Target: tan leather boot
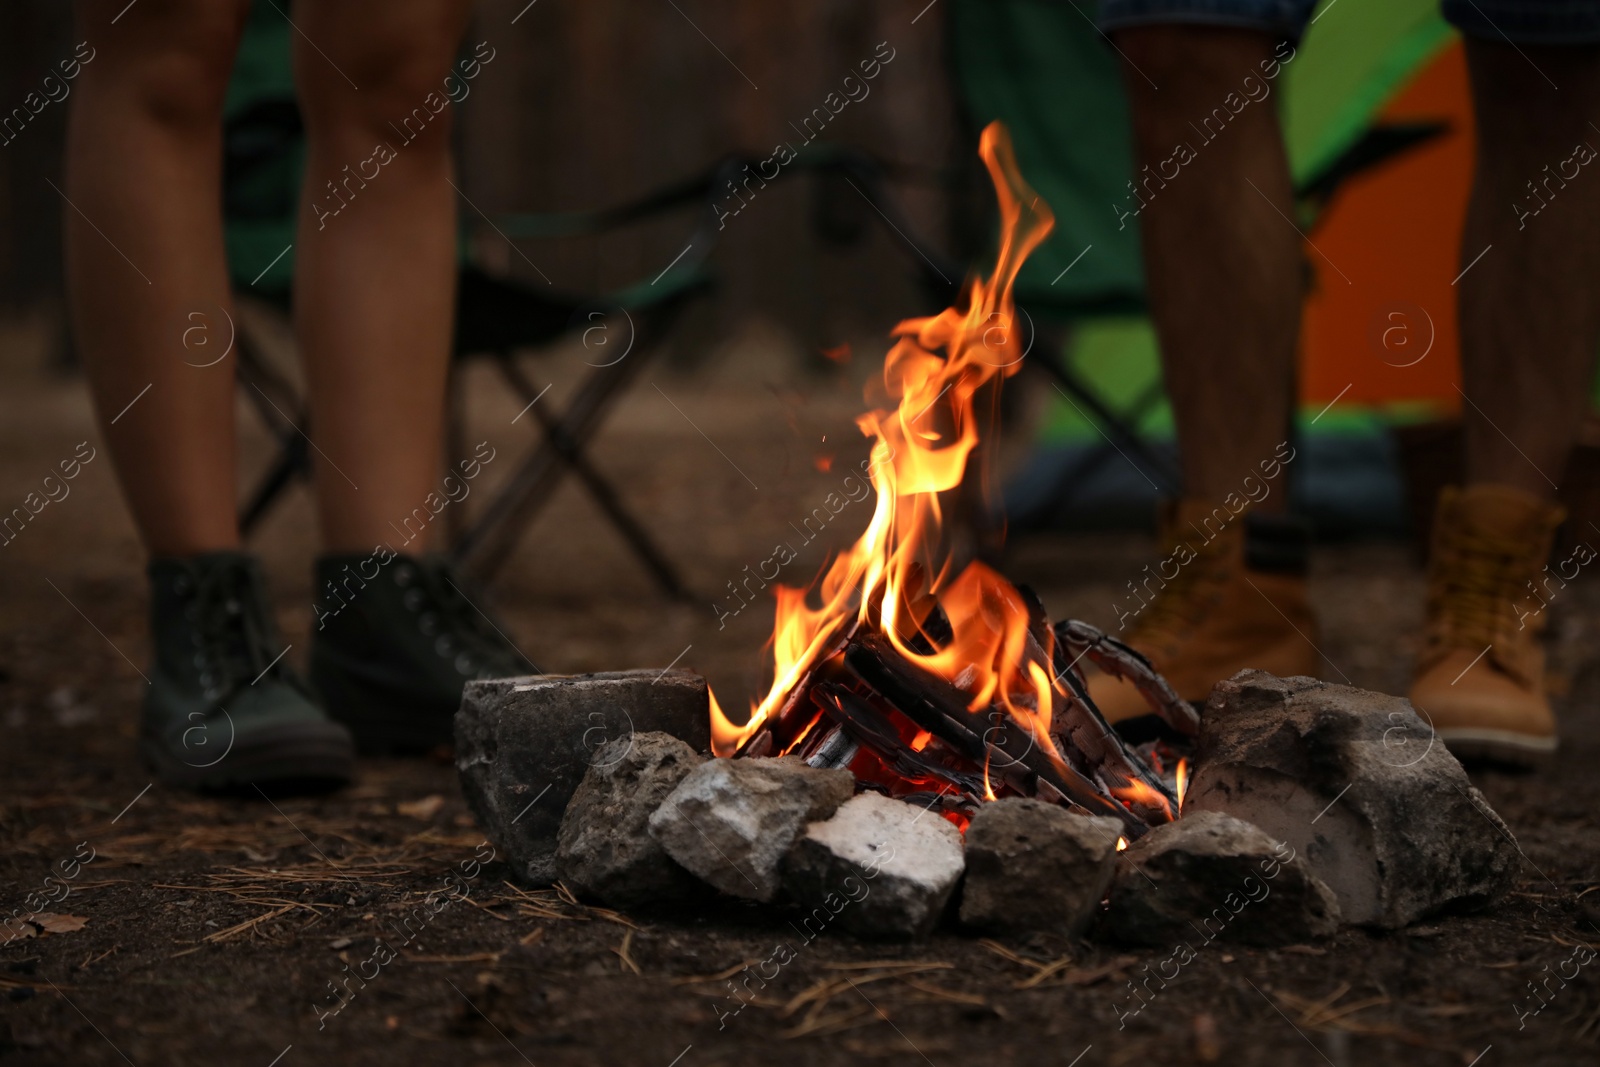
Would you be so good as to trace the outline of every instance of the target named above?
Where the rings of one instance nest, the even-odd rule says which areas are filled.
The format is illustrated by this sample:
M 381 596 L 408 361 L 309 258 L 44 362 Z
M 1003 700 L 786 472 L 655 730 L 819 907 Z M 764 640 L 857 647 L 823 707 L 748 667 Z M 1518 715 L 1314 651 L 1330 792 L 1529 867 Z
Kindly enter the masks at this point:
M 1183 699 L 1203 703 L 1216 683 L 1246 668 L 1258 668 L 1281 676 L 1316 675 L 1321 659 L 1314 646 L 1316 626 L 1307 595 L 1306 574 L 1308 536 L 1295 520 L 1247 512 L 1235 515 L 1227 507 L 1194 500 L 1166 501 L 1160 515 L 1162 558 L 1130 583 L 1117 607 L 1120 626 L 1109 631 L 1147 656 Z M 1151 709 L 1131 684 L 1098 672 L 1089 673 L 1090 695 L 1110 722 L 1149 713 Z
M 1443 489 L 1432 532 L 1426 636 L 1409 699 L 1455 755 L 1534 763 L 1557 748 L 1555 722 L 1543 685 L 1544 656 L 1538 640 L 1545 624 L 1543 573 L 1564 509 L 1509 486 L 1479 485 Z

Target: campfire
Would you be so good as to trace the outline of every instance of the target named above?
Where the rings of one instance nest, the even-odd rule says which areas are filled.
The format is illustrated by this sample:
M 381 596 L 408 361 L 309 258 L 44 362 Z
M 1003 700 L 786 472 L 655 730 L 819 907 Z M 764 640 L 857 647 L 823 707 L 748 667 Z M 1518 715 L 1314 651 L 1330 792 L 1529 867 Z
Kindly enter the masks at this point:
M 1121 821 L 1129 841 L 1180 815 L 1187 761 L 1163 741 L 1133 749 L 1109 726 L 1088 695 L 1082 668 L 1086 662 L 1135 683 L 1171 729 L 1188 738 L 1198 732 L 1198 718 L 1136 651 L 1082 622 L 1050 623 L 1039 598 L 978 561 L 957 568 L 945 545 L 941 497 L 973 473 L 969 460 L 986 427 L 977 401 L 985 387 L 1016 374 L 1023 362 L 1012 289 L 1022 263 L 1053 229 L 1053 214 L 1021 177 L 1006 130 L 996 122 L 983 131 L 979 151 L 995 185 L 1003 227 L 993 274 L 971 280 L 958 306 L 896 326 L 881 385 L 887 404 L 857 418 L 859 429 L 873 441 L 868 469 L 877 497 L 871 522 L 853 546 L 836 556 L 808 589 L 777 587 L 771 687 L 742 726 L 731 723 L 712 696 L 712 748 L 718 756 L 798 755 L 813 767 L 850 769 L 861 788 L 935 807 L 962 828 L 980 803 L 1014 795 L 1035 798 Z
M 1178 697 L 1137 651 L 1081 621 L 1051 622 L 1037 596 L 980 562 L 958 562 L 948 547 L 940 498 L 968 477 L 992 388 L 1021 367 L 1012 288 L 1024 259 L 1051 231 L 1052 214 L 1021 178 L 1004 128 L 990 125 L 979 148 L 996 187 L 1003 230 L 993 274 L 970 281 L 957 308 L 900 324 L 885 362 L 881 402 L 857 420 L 870 442 L 875 507 L 866 531 L 806 588 L 777 587 L 771 686 L 741 725 L 725 716 L 703 676 L 675 668 L 469 682 L 456 721 L 456 756 L 465 795 L 520 879 L 539 885 L 558 881 L 583 898 L 626 909 L 735 897 L 793 908 L 806 939 L 833 927 L 868 937 L 920 937 L 951 918 L 964 929 L 1002 934 L 1041 931 L 1166 947 L 1198 937 L 1270 945 L 1330 936 L 1342 922 L 1389 928 L 1499 898 L 1515 880 L 1519 854 L 1511 834 L 1405 699 L 1248 669 L 1216 685 L 1202 715 Z M 1133 683 L 1167 727 L 1160 739 L 1133 746 L 1108 724 L 1089 696 L 1084 671 L 1090 666 Z

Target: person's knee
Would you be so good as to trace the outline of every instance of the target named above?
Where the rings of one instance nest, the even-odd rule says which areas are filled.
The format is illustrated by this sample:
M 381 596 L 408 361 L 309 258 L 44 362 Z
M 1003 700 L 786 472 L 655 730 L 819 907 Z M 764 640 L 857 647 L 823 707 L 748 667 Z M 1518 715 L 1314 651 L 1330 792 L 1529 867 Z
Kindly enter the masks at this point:
M 99 43 L 92 60 L 81 65 L 80 86 L 86 93 L 130 109 L 139 117 L 177 133 L 211 137 L 219 135 L 224 102 L 246 11 L 242 6 L 202 1 L 156 4 L 147 11 L 131 11 L 121 34 L 113 34 Z
M 390 31 L 375 33 L 356 54 L 335 68 L 332 62 L 312 58 L 308 63 L 321 63 L 322 70 L 302 69 L 301 91 L 308 131 L 313 140 L 332 146 L 351 144 L 370 146 L 375 139 L 399 147 L 402 143 L 422 152 L 446 152 L 454 104 L 445 83 L 454 54 L 453 46 L 442 46 L 437 38 L 419 39 L 420 35 Z

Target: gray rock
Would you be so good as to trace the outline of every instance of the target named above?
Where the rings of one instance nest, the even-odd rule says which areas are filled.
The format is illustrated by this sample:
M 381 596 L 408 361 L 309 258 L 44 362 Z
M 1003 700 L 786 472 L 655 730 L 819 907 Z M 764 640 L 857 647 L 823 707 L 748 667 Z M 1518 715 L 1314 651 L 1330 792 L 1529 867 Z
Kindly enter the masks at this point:
M 1216 686 L 1204 714 L 1195 757 L 1196 772 L 1185 802 L 1185 812 L 1228 811 L 1288 843 L 1338 896 L 1345 921 L 1395 929 L 1445 909 L 1479 906 L 1500 897 L 1513 883 L 1519 870 L 1519 850 L 1508 829 L 1471 784 L 1461 766 L 1404 699 L 1305 678 L 1282 678 L 1248 670 Z
M 642 670 L 569 676 L 531 676 L 468 682 L 455 720 L 456 760 L 463 791 L 478 820 L 517 875 L 534 884 L 548 884 L 556 878 L 555 852 L 562 815 L 597 750 L 609 742 L 634 736 L 637 732 L 660 731 L 679 737 L 699 752 L 709 749 L 709 706 L 705 679 L 691 672 Z
M 929 933 L 938 922 L 965 868 L 960 830 L 936 813 L 871 792 L 846 800 L 830 818 L 807 826 L 784 861 L 782 883 L 787 895 L 808 914 L 798 920 L 809 937 L 832 925 L 866 937 L 909 938 Z
M 704 759 L 680 739 L 658 731 L 613 740 L 596 751 L 590 766 L 567 807 L 558 836 L 556 866 L 562 880 L 581 895 L 618 907 L 644 906 L 692 896 L 700 883 L 672 860 L 648 832 L 648 818 L 675 787 Z
M 1105 927 L 1114 938 L 1125 943 L 1164 946 L 1182 942 L 1194 947 L 1214 940 L 1264 946 L 1292 943 L 1329 935 L 1339 927 L 1339 901 L 1290 846 L 1246 822 L 1219 812 L 1200 812 L 1156 828 L 1122 853 L 1109 898 Z
M 1008 798 L 980 806 L 966 831 L 967 874 L 963 884 L 960 917 L 964 924 L 999 933 L 1045 931 L 1076 937 L 1084 931 L 1097 914 L 1116 869 L 1116 845 L 1123 828 L 1116 819 L 1075 814 L 1058 805 L 1030 799 Z
M 779 869 L 782 859 L 809 822 L 829 817 L 854 791 L 854 778 L 848 770 L 817 770 L 794 758 L 759 759 L 713 759 L 692 770 L 649 819 L 649 832 L 675 861 L 713 886 L 729 894 L 763 902 L 774 900 L 780 885 Z

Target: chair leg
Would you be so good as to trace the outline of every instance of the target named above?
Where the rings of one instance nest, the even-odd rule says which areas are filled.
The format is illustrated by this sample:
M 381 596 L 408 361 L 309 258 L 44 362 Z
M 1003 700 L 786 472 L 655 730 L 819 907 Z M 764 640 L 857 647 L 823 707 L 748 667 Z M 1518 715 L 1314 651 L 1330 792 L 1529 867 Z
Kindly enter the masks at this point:
M 239 384 L 278 443 L 278 455 L 256 484 L 240 511 L 238 522 L 241 537 L 248 537 L 292 481 L 298 477 L 308 477 L 310 472 L 309 453 L 302 429 L 305 419 L 303 404 L 295 403 L 293 387 L 265 363 L 248 334 L 241 330 L 237 342 Z M 296 408 L 293 415 L 285 412 L 272 397 L 272 392 Z
M 503 566 L 527 525 L 548 500 L 565 469 L 555 449 L 547 440 L 522 462 L 506 484 L 456 542 L 450 557 L 479 581 L 485 581 Z M 598 425 L 607 405 L 634 371 L 635 359 L 629 359 L 610 367 L 595 370 L 586 378 L 563 415 L 562 424 L 569 436 L 581 446 Z M 639 344 L 635 346 L 635 355 L 642 355 Z M 507 363 L 501 361 L 502 374 Z
M 559 458 L 549 443 L 542 443 L 515 471 L 505 486 L 456 540 L 451 549 L 451 558 L 481 584 L 499 571 L 514 548 L 519 534 L 544 505 L 559 478 Z
M 626 507 L 611 485 L 589 462 L 587 458 L 562 431 L 559 424 L 550 416 L 535 407 L 535 411 L 552 443 L 594 499 L 670 598 L 686 602 L 692 599 L 673 566 Z
M 271 432 L 283 442 L 297 434 L 299 422 L 303 422 L 305 405 L 292 384 L 262 358 L 250 333 L 242 327 L 237 336 L 238 380 L 242 390 Z M 288 405 L 291 410 L 286 412 L 282 404 Z
M 303 476 L 308 466 L 308 451 L 302 438 L 297 436 L 283 446 L 277 458 L 260 480 L 240 514 L 239 527 L 241 537 L 248 537 L 288 485 L 298 477 Z
M 1138 434 L 1125 418 L 1112 411 L 1082 380 L 1047 349 L 1030 355 L 1029 359 L 1049 375 L 1063 394 L 1131 463 L 1135 457 L 1144 462 L 1134 464 L 1141 474 L 1154 479 L 1159 485 L 1160 491 L 1174 495 L 1181 491 L 1181 479 L 1164 458 Z
M 539 394 L 507 353 L 503 353 L 496 359 L 502 373 L 522 397 L 530 403 L 530 411 L 538 421 L 546 437 L 546 443 L 541 449 L 551 449 L 570 468 L 669 597 L 683 602 L 691 599 L 676 570 L 628 509 L 609 482 L 590 462 L 582 450 L 582 444 L 568 432 L 565 420 L 557 418 L 532 402 Z
M 548 500 L 570 464 L 569 456 L 580 452 L 602 420 L 608 406 L 654 352 L 656 342 L 670 326 L 678 308 L 674 305 L 641 317 L 632 357 L 590 373 L 559 419 L 560 436 L 568 444 L 564 455 L 546 426 L 545 441 L 516 469 L 509 482 L 456 541 L 450 553 L 453 559 L 479 581 L 485 581 L 505 564 L 527 525 Z M 673 568 L 650 540 L 642 525 L 625 513 L 618 527 L 668 595 L 680 598 L 687 595 Z M 497 360 L 503 375 L 530 402 L 538 395 L 506 354 Z M 603 490 L 595 497 L 615 523 L 617 518 Z M 620 507 L 620 502 L 612 493 L 610 501 Z M 594 471 L 594 478 L 604 485 L 604 480 Z
M 1081 456 L 1057 478 L 1053 496 L 1058 501 L 1063 501 L 1083 482 L 1099 469 L 1122 455 L 1111 441 L 1105 440 Z M 1160 383 L 1151 383 L 1126 410 L 1125 417 L 1130 424 L 1136 426 L 1143 417 L 1150 412 L 1165 395 Z

